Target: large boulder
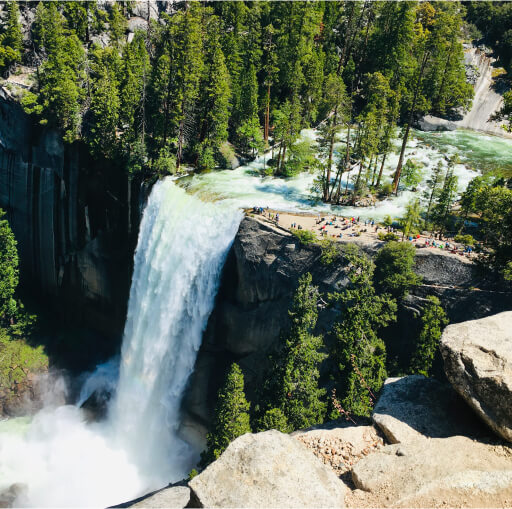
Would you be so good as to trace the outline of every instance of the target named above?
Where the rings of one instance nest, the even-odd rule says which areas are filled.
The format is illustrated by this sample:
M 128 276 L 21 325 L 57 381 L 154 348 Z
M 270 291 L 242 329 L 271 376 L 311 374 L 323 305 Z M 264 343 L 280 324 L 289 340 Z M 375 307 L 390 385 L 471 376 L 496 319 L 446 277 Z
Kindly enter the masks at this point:
M 444 361 L 446 376 L 457 391 L 492 429 L 508 441 L 512 441 L 512 312 L 504 312 L 490 317 L 451 325 L 446 328 L 441 338 L 440 347 Z
M 222 455 L 205 470 L 190 481 L 189 485 L 192 490 L 192 498 L 191 505 L 195 507 L 272 507 L 276 508 L 295 507 L 344 507 L 345 485 L 336 475 L 297 440 L 274 430 L 256 434 L 246 434 L 233 441 Z
M 357 489 L 368 493 L 354 492 L 359 506 L 430 507 L 448 506 L 457 507 L 508 507 L 512 501 L 512 452 L 509 448 L 475 441 L 465 437 L 457 436 L 443 439 L 418 439 L 406 444 L 389 445 L 359 461 L 352 470 L 352 479 Z
M 144 498 L 126 507 L 155 509 L 166 508 L 177 508 L 181 509 L 186 507 L 190 500 L 190 489 L 185 486 L 176 486 L 163 489 Z
M 411 375 L 401 378 L 388 378 L 385 382 L 380 397 L 375 406 L 372 416 L 373 421 L 382 431 L 391 444 L 401 443 L 424 437 L 443 438 L 457 435 L 476 436 L 482 433 L 478 420 L 460 397 L 450 385 L 419 375 Z
M 426 115 L 418 120 L 417 125 L 418 128 L 423 131 L 452 131 L 457 129 L 457 125 L 455 123 L 448 120 L 437 117 L 430 115 Z

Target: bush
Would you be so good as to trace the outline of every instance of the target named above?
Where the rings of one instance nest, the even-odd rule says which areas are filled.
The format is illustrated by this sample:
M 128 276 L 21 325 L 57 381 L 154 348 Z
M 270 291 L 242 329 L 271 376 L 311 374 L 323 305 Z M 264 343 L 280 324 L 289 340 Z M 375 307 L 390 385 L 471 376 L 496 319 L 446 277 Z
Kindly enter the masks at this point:
M 9 390 L 13 390 L 16 386 L 24 382 L 29 374 L 47 371 L 48 366 L 48 358 L 41 345 L 35 348 L 29 345 L 22 339 L 13 339 L 8 333 L 6 329 L 0 329 L 0 385 L 9 395 Z
M 308 230 L 303 230 L 293 229 L 293 228 L 290 230 L 292 234 L 298 238 L 301 243 L 302 244 L 307 245 L 312 243 L 316 243 L 317 239 L 316 235 L 312 232 Z
M 283 433 L 287 433 L 291 431 L 290 426 L 284 413 L 280 408 L 273 408 L 266 411 L 260 422 L 258 426 L 258 431 L 264 431 L 274 429 L 282 432 Z
M 321 263 L 325 265 L 329 265 L 333 263 L 339 257 L 339 252 L 336 241 L 329 239 L 323 239 L 320 244 L 322 249 L 322 253 L 320 259 Z
M 385 196 L 389 196 L 391 195 L 393 191 L 393 187 L 391 182 L 386 182 L 388 183 L 385 183 L 381 186 L 380 191 L 381 195 Z
M 475 243 L 475 241 L 472 235 L 467 234 L 465 235 L 459 234 L 454 237 L 455 242 L 461 243 L 462 244 L 466 246 L 474 247 Z
M 381 232 L 378 233 L 378 238 L 379 240 L 388 242 L 391 241 L 396 241 L 398 240 L 398 236 L 396 234 L 389 232 L 385 233 Z
M 377 289 L 382 292 L 388 292 L 394 297 L 399 298 L 403 298 L 411 287 L 415 286 L 420 283 L 421 278 L 414 273 L 413 269 L 415 253 L 415 247 L 410 243 L 392 241 L 385 245 L 378 253 L 375 259 L 375 281 Z

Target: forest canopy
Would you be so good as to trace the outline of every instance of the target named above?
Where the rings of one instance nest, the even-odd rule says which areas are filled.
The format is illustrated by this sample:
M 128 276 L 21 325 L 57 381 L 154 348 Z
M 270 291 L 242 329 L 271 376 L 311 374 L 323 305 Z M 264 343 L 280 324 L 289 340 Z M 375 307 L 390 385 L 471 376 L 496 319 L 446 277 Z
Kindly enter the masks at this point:
M 30 40 L 22 48 L 18 4 L 8 2 L 1 45 L 4 49 L 3 72 L 8 73 L 18 62 L 34 67 L 34 84 L 22 97 L 23 106 L 42 123 L 60 128 L 68 142 L 83 138 L 93 154 L 120 162 L 130 171 L 158 175 L 177 172 L 184 163 L 202 170 L 227 166 L 235 151 L 249 158 L 271 144 L 277 148 L 272 170 L 276 175 L 289 175 L 318 165 L 297 142 L 301 128 L 321 126 L 324 154 L 321 170 L 324 199 L 331 200 L 339 194 L 335 186 L 329 188 L 333 167 L 332 144 L 340 129 L 356 129 L 357 141 L 347 149 L 346 165 L 352 155 L 361 161 L 361 169 L 387 157 L 396 125 L 405 125 L 404 141 L 408 136 L 411 123 L 425 112 L 444 115 L 461 108 L 469 109 L 473 91 L 465 76 L 462 41 L 466 8 L 458 2 L 340 2 L 197 2 L 157 3 L 153 18 L 141 19 L 135 2 L 45 2 L 22 4 L 22 11 L 31 10 Z M 397 180 L 404 160 L 401 156 Z

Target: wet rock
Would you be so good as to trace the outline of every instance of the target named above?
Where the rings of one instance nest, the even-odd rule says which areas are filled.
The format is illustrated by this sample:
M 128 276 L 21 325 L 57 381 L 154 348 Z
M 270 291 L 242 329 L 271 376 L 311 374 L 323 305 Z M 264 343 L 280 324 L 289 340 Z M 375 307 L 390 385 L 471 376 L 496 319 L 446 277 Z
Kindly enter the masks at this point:
M 423 131 L 452 131 L 457 129 L 457 125 L 451 121 L 430 115 L 426 115 L 418 120 L 417 127 Z
M 24 493 L 28 492 L 28 485 L 21 483 L 15 483 L 10 486 L 6 489 L 0 492 L 0 508 L 7 508 L 14 507 L 18 505 L 17 501 L 18 497 L 22 497 Z
M 443 333 L 440 345 L 447 377 L 455 389 L 490 427 L 495 433 L 512 442 L 512 312 L 504 312 L 483 319 L 468 321 L 448 326 Z
M 111 392 L 105 389 L 101 389 L 93 392 L 85 402 L 79 407 L 85 412 L 87 421 L 90 422 L 95 422 L 103 420 L 106 416 L 108 409 L 108 404 L 111 398 Z
M 189 485 L 192 490 L 192 506 L 200 507 L 344 507 L 345 485 L 332 471 L 321 462 L 297 440 L 274 430 L 256 434 L 245 434 L 231 443 L 221 457 L 190 481 Z

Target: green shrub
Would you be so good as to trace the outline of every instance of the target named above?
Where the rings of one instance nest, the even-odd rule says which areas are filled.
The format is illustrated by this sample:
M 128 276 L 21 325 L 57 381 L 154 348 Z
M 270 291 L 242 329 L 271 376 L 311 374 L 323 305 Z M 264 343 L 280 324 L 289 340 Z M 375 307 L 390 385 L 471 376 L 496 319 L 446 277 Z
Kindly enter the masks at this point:
M 459 234 L 454 237 L 455 242 L 456 242 L 460 243 L 466 246 L 474 247 L 475 243 L 475 241 L 472 235 L 466 234 L 467 235 Z
M 259 423 L 258 427 L 258 431 L 264 431 L 274 429 L 282 432 L 283 433 L 287 433 L 291 431 L 291 429 L 286 417 L 282 410 L 279 408 L 273 408 L 268 410 L 267 410 Z
M 395 234 L 390 232 L 385 233 L 381 232 L 378 233 L 378 238 L 379 240 L 388 242 L 391 241 L 397 241 L 398 239 L 398 235 Z
M 314 243 L 318 240 L 317 239 L 316 235 L 312 232 L 308 230 L 303 230 L 293 229 L 293 228 L 289 231 L 298 238 L 301 243 L 305 245 L 309 244 Z
M 320 259 L 321 263 L 325 265 L 329 265 L 333 263 L 338 257 L 340 253 L 339 252 L 336 241 L 332 239 L 323 239 L 320 244 L 322 249 L 322 253 Z

